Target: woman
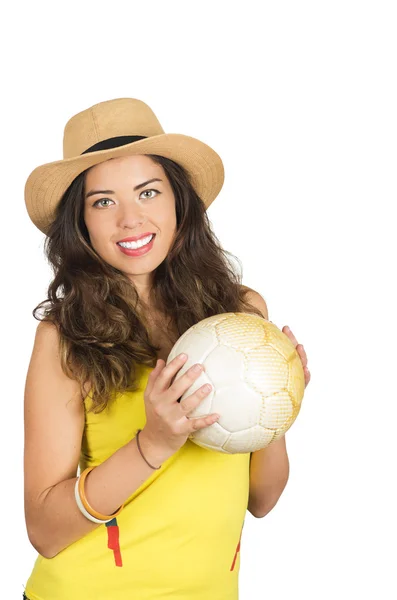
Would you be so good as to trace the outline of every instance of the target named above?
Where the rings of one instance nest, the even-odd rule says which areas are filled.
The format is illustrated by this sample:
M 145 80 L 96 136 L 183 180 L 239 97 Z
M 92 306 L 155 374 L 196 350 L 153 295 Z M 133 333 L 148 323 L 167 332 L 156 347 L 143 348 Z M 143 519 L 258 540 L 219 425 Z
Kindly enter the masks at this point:
M 248 501 L 250 454 L 222 454 L 201 448 L 188 439 L 192 431 L 212 425 L 218 415 L 189 420 L 188 415 L 211 391 L 202 387 L 183 402 L 177 402 L 200 373 L 200 364 L 173 382 L 187 357 L 178 356 L 166 366 L 167 357 L 176 340 L 193 324 L 209 316 L 223 312 L 242 311 L 265 316 L 257 303 L 257 294 L 243 287 L 211 229 L 206 210 L 223 185 L 223 166 L 218 154 L 200 141 L 178 134 L 165 134 L 151 108 L 136 99 L 118 99 L 97 104 L 71 118 L 64 130 L 64 160 L 39 167 L 27 179 L 25 195 L 28 212 L 35 225 L 46 234 L 46 253 L 55 273 L 46 298 L 34 311 L 35 318 L 42 309 L 26 381 L 25 406 L 25 516 L 30 541 L 39 554 L 25 589 L 28 600 L 113 599 L 137 598 L 230 599 L 238 597 L 239 543 Z

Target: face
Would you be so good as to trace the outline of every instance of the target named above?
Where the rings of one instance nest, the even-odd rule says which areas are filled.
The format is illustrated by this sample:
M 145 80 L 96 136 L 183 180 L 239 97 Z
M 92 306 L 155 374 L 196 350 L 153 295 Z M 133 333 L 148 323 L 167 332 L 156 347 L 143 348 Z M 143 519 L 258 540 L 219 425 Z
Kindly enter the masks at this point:
M 138 155 L 115 158 L 94 166 L 86 173 L 85 180 L 84 218 L 92 246 L 105 261 L 126 274 L 136 287 L 139 295 L 143 298 L 147 295 L 150 286 L 152 273 L 161 263 L 167 255 L 176 231 L 175 197 L 162 166 L 155 163 L 146 155 Z M 145 238 L 155 233 L 154 238 L 145 246 L 137 249 L 135 243 L 128 243 L 126 248 L 120 247 L 119 242 L 132 237 L 141 237 L 143 233 Z

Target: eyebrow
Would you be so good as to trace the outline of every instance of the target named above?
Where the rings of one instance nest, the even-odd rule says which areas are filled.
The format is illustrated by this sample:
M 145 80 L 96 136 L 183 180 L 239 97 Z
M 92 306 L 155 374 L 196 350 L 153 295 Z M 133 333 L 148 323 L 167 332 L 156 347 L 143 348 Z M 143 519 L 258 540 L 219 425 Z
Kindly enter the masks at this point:
M 100 194 L 114 194 L 115 192 L 111 190 L 93 190 L 89 192 L 88 192 L 85 197 L 86 199 L 91 196 L 93 195 Z M 162 180 L 158 178 L 153 178 L 134 187 L 132 191 L 136 191 L 144 187 L 150 183 L 155 182 L 155 181 L 162 182 Z

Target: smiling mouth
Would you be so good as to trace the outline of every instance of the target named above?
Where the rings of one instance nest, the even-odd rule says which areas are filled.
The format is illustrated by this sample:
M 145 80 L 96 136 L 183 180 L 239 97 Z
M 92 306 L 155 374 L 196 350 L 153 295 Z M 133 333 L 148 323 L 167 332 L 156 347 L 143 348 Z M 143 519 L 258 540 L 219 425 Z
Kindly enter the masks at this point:
M 136 241 L 132 242 L 116 242 L 118 243 L 116 244 L 125 249 L 133 250 L 137 250 L 141 248 L 146 246 L 152 242 L 155 236 L 155 234 L 151 234 L 151 235 Z

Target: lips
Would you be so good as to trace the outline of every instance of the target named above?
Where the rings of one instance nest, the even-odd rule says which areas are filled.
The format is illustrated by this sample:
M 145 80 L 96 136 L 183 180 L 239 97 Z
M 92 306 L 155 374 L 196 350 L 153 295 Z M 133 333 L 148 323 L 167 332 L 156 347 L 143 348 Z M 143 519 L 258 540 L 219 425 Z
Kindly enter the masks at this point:
M 124 253 L 125 255 L 133 257 L 144 255 L 152 249 L 156 235 L 154 234 L 148 234 L 153 236 L 150 242 L 136 249 L 126 248 L 122 246 L 118 243 L 116 244 L 120 251 Z
M 115 243 L 125 242 L 136 241 L 146 237 L 150 235 L 155 235 L 154 232 L 147 232 L 138 236 L 134 236 L 128 237 L 118 241 L 118 242 Z

